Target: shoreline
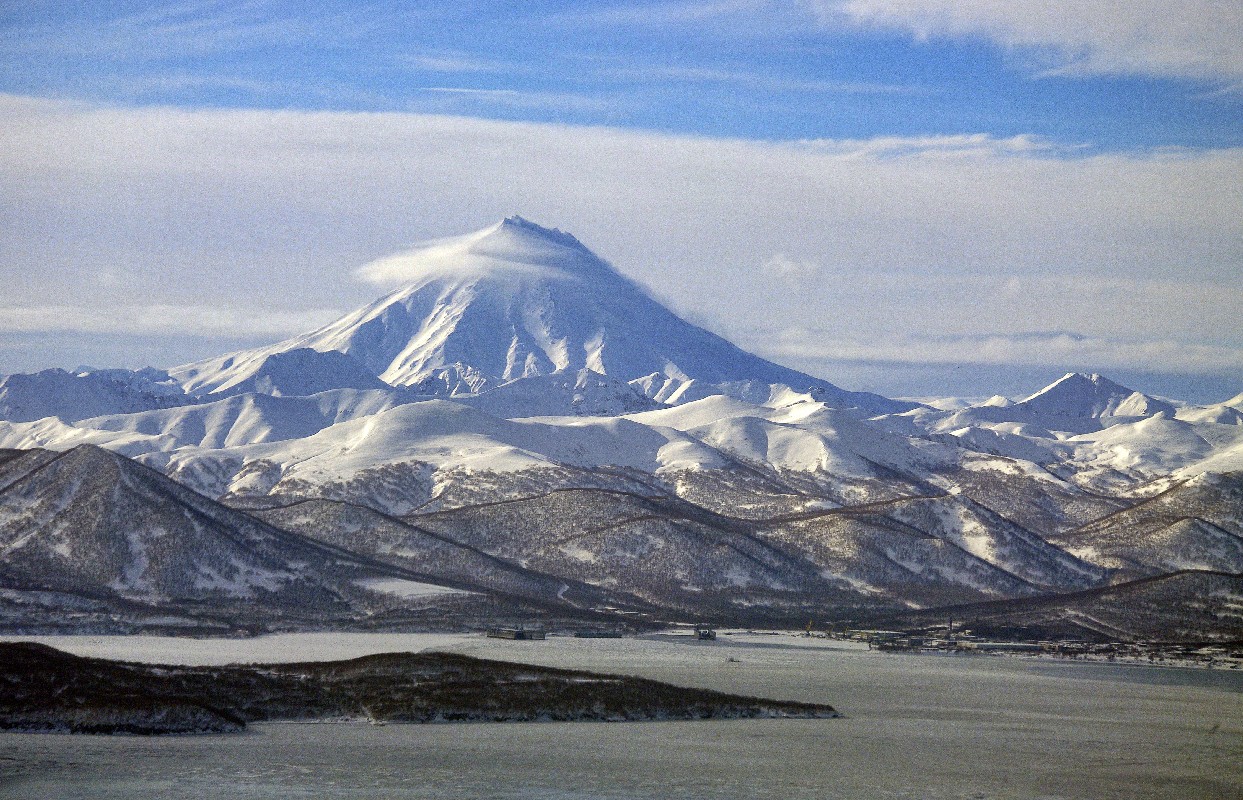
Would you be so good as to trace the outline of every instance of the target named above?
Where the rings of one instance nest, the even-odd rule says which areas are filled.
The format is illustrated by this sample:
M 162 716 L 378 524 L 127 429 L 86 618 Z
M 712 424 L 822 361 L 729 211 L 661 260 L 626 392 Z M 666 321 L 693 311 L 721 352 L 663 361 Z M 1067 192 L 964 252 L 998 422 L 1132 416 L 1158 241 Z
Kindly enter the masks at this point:
M 0 635 L 0 642 L 35 642 L 81 656 L 150 664 L 170 664 L 190 666 L 220 666 L 238 664 L 330 661 L 381 654 L 429 652 L 478 644 L 487 641 L 483 632 L 444 632 L 390 633 L 323 631 L 316 632 L 267 634 L 249 638 L 221 637 L 215 638 L 139 635 L 68 634 L 20 636 Z M 536 652 L 554 642 L 600 642 L 639 641 L 708 650 L 712 648 L 736 649 L 787 649 L 849 653 L 870 653 L 881 656 L 994 657 L 1026 663 L 1134 667 L 1243 675 L 1243 657 L 1169 652 L 1182 646 L 1152 646 L 1154 655 L 1082 653 L 1073 654 L 925 649 L 879 650 L 868 643 L 793 630 L 721 628 L 715 641 L 698 641 L 685 629 L 671 628 L 614 639 L 582 639 L 552 631 L 544 642 L 508 642 L 505 648 L 516 653 Z M 1120 643 L 1117 647 L 1137 647 Z

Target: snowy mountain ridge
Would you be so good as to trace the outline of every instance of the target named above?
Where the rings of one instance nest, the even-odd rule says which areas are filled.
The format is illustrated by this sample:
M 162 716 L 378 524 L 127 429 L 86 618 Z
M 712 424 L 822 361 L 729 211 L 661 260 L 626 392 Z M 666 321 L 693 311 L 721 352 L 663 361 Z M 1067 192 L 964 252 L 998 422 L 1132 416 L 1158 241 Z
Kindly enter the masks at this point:
M 1107 417 L 1133 417 L 1150 416 L 1163 413 L 1173 416 L 1176 408 L 1169 403 L 1127 388 L 1098 374 L 1068 373 L 1055 382 L 1009 407 L 1038 415 L 1096 418 Z
M 82 369 L 71 372 L 60 369 L 50 369 L 32 374 L 16 374 L 0 376 L 0 419 L 24 423 L 54 416 L 70 422 L 105 414 L 134 412 L 180 405 L 190 401 L 179 384 L 171 379 L 167 372 L 147 368 L 135 371 L 119 369 L 102 370 Z
M 32 588 L 55 579 L 60 604 L 93 603 L 70 591 L 74 580 L 88 581 L 102 620 L 133 601 L 195 617 L 199 603 L 219 607 L 268 592 L 281 605 L 285 586 L 323 598 L 323 619 L 361 613 L 438 614 L 443 602 L 478 613 L 512 604 L 576 615 L 606 608 L 755 620 L 808 616 L 819 609 L 920 608 L 1082 590 L 1189 569 L 1234 573 L 1243 565 L 1243 519 L 1232 509 L 1243 491 L 1243 396 L 1208 406 L 1181 405 L 1134 391 L 1096 373 L 1070 373 L 1020 400 L 902 402 L 849 391 L 755 356 L 675 316 L 569 234 L 511 217 L 474 234 L 432 242 L 362 267 L 361 276 L 404 285 L 325 327 L 273 344 L 164 370 L 56 370 L 0 378 L 0 449 L 0 542 L 0 624 L 13 597 L 22 620 L 42 607 Z M 367 592 L 389 579 L 421 585 L 418 609 Z M 148 549 L 160 549 L 159 591 L 138 591 Z M 360 556 L 331 565 L 310 539 Z M 253 534 L 279 550 L 261 552 L 237 538 Z M 214 591 L 213 574 L 235 589 L 236 598 Z M 1144 521 L 1143 536 L 1129 542 L 1132 519 Z M 181 536 L 198 555 L 176 558 Z M 77 563 L 106 550 L 110 561 Z

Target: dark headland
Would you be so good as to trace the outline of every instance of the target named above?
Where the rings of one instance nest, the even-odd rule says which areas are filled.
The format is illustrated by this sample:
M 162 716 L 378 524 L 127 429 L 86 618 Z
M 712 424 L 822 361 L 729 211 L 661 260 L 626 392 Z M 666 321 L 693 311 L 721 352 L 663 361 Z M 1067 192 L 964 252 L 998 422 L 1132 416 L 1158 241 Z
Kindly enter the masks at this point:
M 139 664 L 73 656 L 38 643 L 0 643 L 0 729 L 34 732 L 156 734 L 233 732 L 262 721 L 367 721 L 382 723 L 684 720 L 758 718 L 832 718 L 840 715 L 829 705 L 768 700 L 682 687 L 645 679 L 517 664 L 443 653 L 392 653 L 334 662 L 196 667 Z

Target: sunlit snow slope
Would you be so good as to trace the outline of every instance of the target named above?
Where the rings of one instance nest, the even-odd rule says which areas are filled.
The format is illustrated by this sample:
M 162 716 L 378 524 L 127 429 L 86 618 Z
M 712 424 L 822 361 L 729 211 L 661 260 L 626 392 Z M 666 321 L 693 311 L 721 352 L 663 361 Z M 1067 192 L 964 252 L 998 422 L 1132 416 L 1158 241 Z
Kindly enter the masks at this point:
M 724 392 L 768 395 L 774 383 L 802 391 L 816 388 L 822 399 L 879 413 L 903 410 L 913 406 L 866 393 L 845 392 L 828 383 L 742 351 L 724 339 L 679 318 L 569 235 L 513 216 L 489 228 L 466 236 L 437 241 L 364 267 L 364 274 L 408 280 L 408 285 L 320 329 L 277 344 L 185 365 L 169 373 L 195 395 L 227 393 L 272 369 L 271 360 L 298 349 L 345 353 L 389 384 L 441 395 L 479 392 L 517 378 L 590 370 L 614 380 L 631 382 L 648 398 L 670 403 Z M 321 377 L 314 381 L 317 391 L 332 387 Z M 353 379 L 347 388 L 364 388 Z

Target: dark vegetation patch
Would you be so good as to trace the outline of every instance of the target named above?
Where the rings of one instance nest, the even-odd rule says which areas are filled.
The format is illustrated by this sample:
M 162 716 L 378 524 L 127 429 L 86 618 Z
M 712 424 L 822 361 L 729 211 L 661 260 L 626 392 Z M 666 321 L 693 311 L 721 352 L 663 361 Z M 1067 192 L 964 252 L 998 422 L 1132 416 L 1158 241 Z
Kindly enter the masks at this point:
M 827 718 L 838 716 L 832 706 L 744 697 L 637 678 L 525 665 L 440 653 L 374 655 L 347 661 L 213 667 L 156 666 L 78 657 L 35 643 L 0 643 L 0 729 L 55 732 L 148 734 L 225 732 L 243 729 L 248 722 L 269 721 L 363 720 L 417 723 L 446 722 L 623 721 L 794 717 Z
M 900 630 L 921 631 L 944 625 L 952 618 L 957 626 L 971 629 L 976 635 L 1014 640 L 1065 639 L 1105 642 L 1149 642 L 1171 644 L 1217 643 L 1243 641 L 1243 575 L 1197 570 L 1190 570 L 1099 588 L 1065 594 L 962 605 L 871 618 L 868 623 L 877 627 Z

